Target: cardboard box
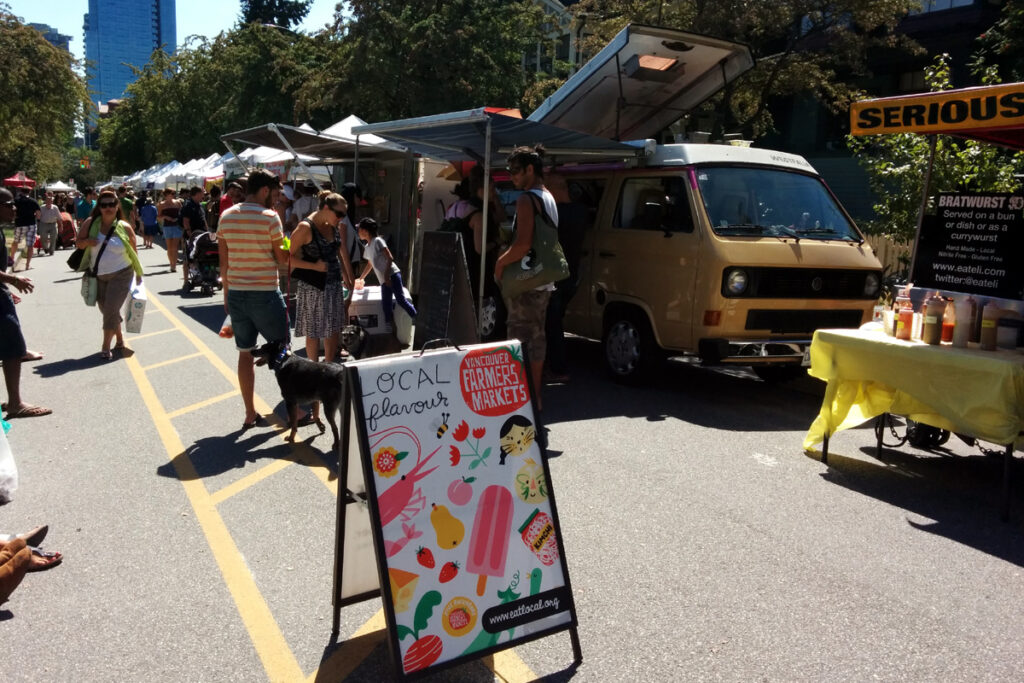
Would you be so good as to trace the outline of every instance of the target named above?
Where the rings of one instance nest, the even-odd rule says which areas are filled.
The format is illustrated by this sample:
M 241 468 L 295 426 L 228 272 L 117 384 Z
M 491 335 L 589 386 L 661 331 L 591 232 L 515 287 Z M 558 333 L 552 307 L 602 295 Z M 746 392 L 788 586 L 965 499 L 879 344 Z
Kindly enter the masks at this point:
M 141 332 L 147 299 L 144 284 L 133 287 L 127 300 L 123 314 L 125 331 L 129 333 L 139 333 Z

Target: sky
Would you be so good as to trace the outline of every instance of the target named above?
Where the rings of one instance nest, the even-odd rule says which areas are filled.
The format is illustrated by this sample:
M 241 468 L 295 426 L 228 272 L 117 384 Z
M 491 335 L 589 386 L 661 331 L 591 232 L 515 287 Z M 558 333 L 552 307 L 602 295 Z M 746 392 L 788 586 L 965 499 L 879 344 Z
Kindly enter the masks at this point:
M 55 28 L 61 33 L 72 37 L 70 48 L 73 55 L 80 60 L 84 57 L 84 44 L 83 19 L 88 10 L 88 0 L 9 0 L 5 0 L 13 13 L 27 23 L 43 23 Z M 236 0 L 176 0 L 177 43 L 182 44 L 187 36 L 195 34 L 212 37 L 233 27 L 240 13 L 240 3 Z M 308 32 L 318 30 L 332 21 L 337 0 L 314 0 L 310 12 L 299 29 Z

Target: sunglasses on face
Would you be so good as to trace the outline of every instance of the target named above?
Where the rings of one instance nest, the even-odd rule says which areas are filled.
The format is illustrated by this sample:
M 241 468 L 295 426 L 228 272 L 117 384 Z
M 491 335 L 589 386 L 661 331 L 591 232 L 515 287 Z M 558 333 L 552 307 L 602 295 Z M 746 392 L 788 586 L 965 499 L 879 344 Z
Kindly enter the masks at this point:
M 8 200 L 0 202 L 0 206 L 14 206 L 16 201 L 12 200 Z
M 98 206 L 102 209 L 107 208 L 117 208 L 117 202 L 109 202 L 105 201 L 103 202 L 99 202 Z
M 517 175 L 523 172 L 523 168 L 519 167 L 506 167 L 506 170 L 512 175 Z
M 346 212 L 336 207 L 332 206 L 326 207 L 339 218 L 343 218 L 346 216 Z

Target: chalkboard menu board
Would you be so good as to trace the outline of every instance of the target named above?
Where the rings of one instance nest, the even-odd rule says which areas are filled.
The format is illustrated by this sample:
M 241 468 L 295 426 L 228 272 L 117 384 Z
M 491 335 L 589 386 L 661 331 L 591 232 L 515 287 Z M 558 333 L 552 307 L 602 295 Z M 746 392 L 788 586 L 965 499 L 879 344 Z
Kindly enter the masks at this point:
M 1007 299 L 1024 299 L 1024 270 L 1018 265 L 1024 243 L 1024 195 L 1005 193 L 943 193 L 938 195 L 936 214 L 925 216 L 917 248 L 912 282 L 918 287 L 960 292 Z
M 476 320 L 466 261 L 460 233 L 433 231 L 423 233 L 419 271 L 417 311 L 414 347 L 420 348 L 429 340 L 446 338 L 457 344 L 468 344 L 478 341 Z

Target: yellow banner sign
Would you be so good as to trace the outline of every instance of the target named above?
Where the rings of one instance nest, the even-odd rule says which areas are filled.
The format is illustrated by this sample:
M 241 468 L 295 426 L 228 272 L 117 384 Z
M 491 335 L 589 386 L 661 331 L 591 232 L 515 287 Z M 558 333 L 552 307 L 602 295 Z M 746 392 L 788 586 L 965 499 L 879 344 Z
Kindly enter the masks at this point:
M 908 96 L 865 100 L 853 103 L 850 112 L 851 134 L 858 135 L 901 133 L 929 133 L 1024 127 L 1024 82 L 1004 85 L 972 88 Z

